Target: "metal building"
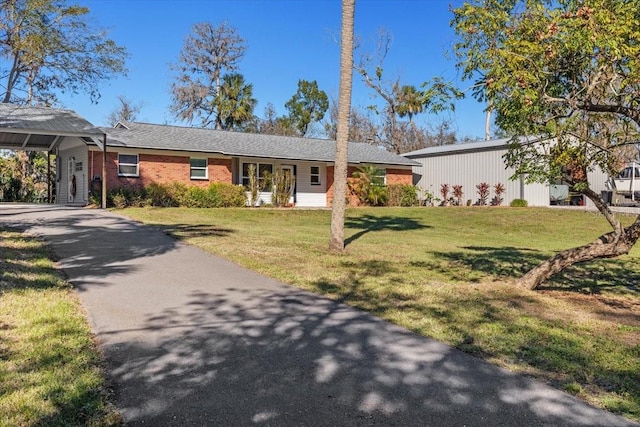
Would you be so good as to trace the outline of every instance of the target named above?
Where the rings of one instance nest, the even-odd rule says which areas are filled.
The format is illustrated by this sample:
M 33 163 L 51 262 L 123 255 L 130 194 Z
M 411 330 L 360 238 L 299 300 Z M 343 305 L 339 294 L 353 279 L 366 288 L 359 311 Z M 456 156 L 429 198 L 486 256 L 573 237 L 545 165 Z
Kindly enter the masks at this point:
M 545 184 L 526 184 L 522 178 L 512 179 L 515 169 L 506 167 L 503 156 L 507 153 L 510 138 L 495 140 L 431 147 L 403 154 L 421 165 L 413 167 L 414 184 L 418 186 L 422 193 L 428 192 L 441 199 L 440 191 L 442 184 L 447 184 L 450 188 L 454 185 L 462 185 L 463 195 L 463 204 L 476 204 L 479 198 L 476 186 L 486 182 L 491 188 L 489 200 L 494 197 L 494 186 L 499 183 L 504 184 L 503 205 L 508 205 L 513 199 L 525 199 L 529 206 L 547 206 L 554 204 L 592 205 L 591 201 L 579 195 L 566 191 L 566 197 L 562 196 L 558 198 L 558 187 Z M 606 189 L 607 175 L 599 171 L 589 173 L 588 178 L 592 189 L 598 193 Z

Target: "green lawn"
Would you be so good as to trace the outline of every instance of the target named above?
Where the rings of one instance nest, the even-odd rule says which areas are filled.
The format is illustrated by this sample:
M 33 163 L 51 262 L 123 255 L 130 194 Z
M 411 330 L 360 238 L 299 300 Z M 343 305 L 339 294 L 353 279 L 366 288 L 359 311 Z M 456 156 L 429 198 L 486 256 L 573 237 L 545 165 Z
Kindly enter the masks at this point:
M 559 250 L 591 241 L 609 228 L 604 219 L 595 213 L 537 208 L 471 208 L 385 208 L 348 210 L 346 224 L 347 254 L 328 254 L 330 211 L 321 210 L 144 208 L 118 211 L 132 218 L 162 227 L 167 233 L 245 266 L 305 289 L 320 293 L 375 314 L 419 333 L 438 339 L 512 370 L 536 377 L 579 396 L 592 404 L 640 421 L 640 250 L 634 249 L 631 254 L 615 260 L 604 260 L 577 267 L 546 284 L 543 290 L 534 292 L 513 287 L 512 282 L 529 268 Z
M 112 426 L 121 424 L 121 418 L 109 402 L 105 384 L 105 377 L 93 338 L 76 295 L 56 270 L 46 247 L 42 242 L 18 232 L 0 229 L 0 426 Z

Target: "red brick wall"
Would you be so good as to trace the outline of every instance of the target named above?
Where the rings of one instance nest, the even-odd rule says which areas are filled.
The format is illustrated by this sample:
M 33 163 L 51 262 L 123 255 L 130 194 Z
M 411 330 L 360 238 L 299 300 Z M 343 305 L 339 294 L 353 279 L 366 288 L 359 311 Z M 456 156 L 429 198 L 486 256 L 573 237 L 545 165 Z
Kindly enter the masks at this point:
M 409 185 L 413 185 L 413 175 L 412 170 L 396 169 L 386 169 L 386 184 L 389 185 L 398 184 Z
M 107 152 L 107 185 L 108 189 L 123 187 L 140 189 L 152 183 L 165 184 L 176 182 L 195 186 L 206 187 L 213 182 L 221 182 L 232 183 L 232 159 L 208 159 L 208 179 L 191 180 L 190 175 L 190 156 L 179 156 L 148 154 L 139 154 L 139 177 L 122 177 L 118 176 L 117 160 L 119 155 L 115 152 Z M 102 176 L 102 152 L 93 152 L 93 174 Z
M 386 169 L 386 185 L 399 184 L 412 185 L 413 181 L 413 177 L 412 170 L 396 169 Z M 334 166 L 327 166 L 327 206 L 331 206 L 333 199 Z M 349 200 L 349 206 L 359 206 L 360 202 L 357 195 L 350 193 L 349 188 L 347 188 L 347 196 Z M 353 180 L 352 175 L 358 168 L 349 165 L 348 170 L 348 182 Z
M 334 193 L 333 182 L 334 184 L 334 166 L 327 166 L 327 192 L 326 196 L 327 200 L 327 206 L 331 206 L 333 201 Z M 359 206 L 359 200 L 357 196 L 350 193 L 348 186 L 347 188 L 347 196 L 349 200 L 349 206 Z M 353 173 L 358 169 L 354 167 L 349 165 L 347 172 L 347 181 L 350 181 Z

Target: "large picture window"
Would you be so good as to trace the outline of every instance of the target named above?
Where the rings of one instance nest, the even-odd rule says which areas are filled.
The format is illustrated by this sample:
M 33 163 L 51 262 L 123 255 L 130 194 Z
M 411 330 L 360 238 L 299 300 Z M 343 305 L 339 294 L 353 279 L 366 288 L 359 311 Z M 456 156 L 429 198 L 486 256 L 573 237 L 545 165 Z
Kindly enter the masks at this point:
M 249 191 L 249 181 L 250 173 L 249 175 L 250 166 L 253 165 L 258 175 L 258 181 L 260 188 L 264 191 L 272 191 L 268 181 L 268 180 L 265 178 L 273 173 L 273 165 L 264 163 L 243 163 L 242 168 L 242 183 L 245 188 Z
M 190 158 L 190 179 L 208 179 L 208 167 L 207 169 L 208 160 L 200 158 Z
M 320 176 L 320 167 L 318 166 L 311 166 L 310 177 L 310 184 L 313 185 L 321 185 Z
M 139 159 L 138 155 L 122 154 L 118 154 L 118 176 L 135 177 L 139 177 Z

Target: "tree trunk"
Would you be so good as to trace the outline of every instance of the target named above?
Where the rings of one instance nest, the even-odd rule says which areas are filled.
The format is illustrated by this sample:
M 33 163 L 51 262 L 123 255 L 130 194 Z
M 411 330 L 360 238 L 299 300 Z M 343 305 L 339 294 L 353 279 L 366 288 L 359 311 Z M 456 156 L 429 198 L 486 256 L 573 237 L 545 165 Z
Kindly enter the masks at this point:
M 330 250 L 340 252 L 344 250 L 344 223 L 345 219 L 348 157 L 348 144 L 349 124 L 352 84 L 353 60 L 353 44 L 354 22 L 355 0 L 343 0 L 342 5 L 341 54 L 340 71 L 340 78 L 337 131 L 336 140 L 336 155 L 334 171 L 334 175 L 330 241 L 329 246 Z
M 10 103 L 13 90 L 20 73 L 18 69 L 19 61 L 19 54 L 14 54 L 12 67 L 9 74 L 7 78 L 6 90 L 5 95 L 2 101 L 4 103 Z
M 612 258 L 628 253 L 640 236 L 640 216 L 638 216 L 633 224 L 628 227 L 624 228 L 599 196 L 588 188 L 584 194 L 592 200 L 611 225 L 614 230 L 601 236 L 596 240 L 588 244 L 560 252 L 532 269 L 517 281 L 517 285 L 533 290 L 537 289 L 541 284 L 557 273 L 577 263 L 589 261 L 600 258 Z

